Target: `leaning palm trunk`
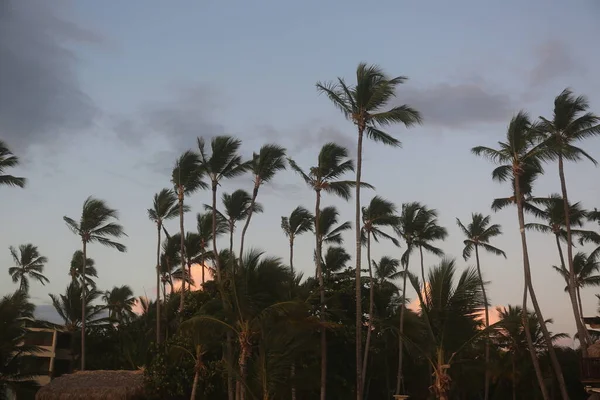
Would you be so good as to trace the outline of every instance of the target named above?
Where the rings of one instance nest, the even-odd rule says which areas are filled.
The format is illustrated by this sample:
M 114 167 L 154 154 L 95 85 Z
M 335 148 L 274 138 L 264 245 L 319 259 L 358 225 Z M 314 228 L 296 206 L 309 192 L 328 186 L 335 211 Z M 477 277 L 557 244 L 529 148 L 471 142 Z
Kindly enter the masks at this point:
M 156 294 L 157 300 L 156 309 L 157 313 L 156 318 L 156 340 L 157 344 L 161 344 L 161 316 L 160 293 L 160 288 L 161 284 L 160 275 L 160 257 L 161 235 L 161 225 L 159 222 L 158 227 L 157 252 L 156 257 L 157 257 L 156 270 L 156 281 L 157 285 Z
M 478 245 L 475 243 L 476 266 L 481 286 L 483 298 L 484 299 L 485 323 L 486 331 L 489 327 L 489 308 L 486 291 L 481 272 L 480 266 L 480 262 L 478 250 Z M 489 399 L 489 393 L 490 375 L 489 368 L 490 346 L 490 342 L 489 337 L 487 337 L 485 347 L 485 361 L 486 369 L 485 373 L 484 390 L 484 399 L 487 400 Z
M 396 386 L 396 394 L 400 395 L 403 387 L 403 374 L 402 370 L 403 360 L 403 341 L 404 325 L 405 305 L 406 295 L 405 297 L 406 290 L 406 286 L 408 271 L 409 260 L 409 256 L 407 256 L 406 262 L 403 275 L 403 286 L 401 300 L 400 305 L 401 309 L 400 313 L 399 334 L 399 343 L 398 364 L 398 368 Z
M 580 313 L 577 302 L 576 291 L 575 275 L 572 250 L 573 246 L 572 241 L 572 236 L 570 222 L 570 209 L 568 201 L 568 197 L 565 177 L 564 172 L 563 157 L 560 153 L 558 157 L 559 171 L 564 208 L 567 239 L 567 257 L 569 270 L 567 286 L 572 306 L 579 338 L 582 354 L 585 358 L 587 355 L 587 347 L 591 341 L 589 334 L 582 321 L 582 316 Z
M 532 339 L 529 321 L 529 315 L 527 309 L 527 297 L 528 289 L 527 285 L 524 285 L 523 302 L 521 319 L 525 331 L 528 348 L 531 356 L 532 362 L 538 383 L 544 400 L 548 400 L 550 399 L 547 388 L 545 384 L 544 379 L 537 354 L 536 350 L 533 344 L 533 339 Z M 515 397 L 514 391 L 516 386 L 514 381 L 515 377 L 514 354 L 513 356 L 513 397 Z
M 317 255 L 316 259 L 317 267 L 317 275 L 319 284 L 320 302 L 320 311 L 321 333 L 320 337 L 321 351 L 321 372 L 320 395 L 320 400 L 326 400 L 326 386 L 327 364 L 327 344 L 325 324 L 325 295 L 324 280 L 322 268 L 322 241 L 320 237 L 319 222 L 320 224 L 320 202 L 321 194 L 319 189 L 316 192 L 315 217 L 315 226 L 316 248 Z
M 201 346 L 197 345 L 196 349 L 195 372 L 190 399 L 190 400 L 194 400 L 196 399 L 198 383 L 199 383 L 199 379 L 200 371 L 202 367 L 202 359 Z
M 237 386 L 237 391 L 239 400 L 245 400 L 246 396 L 245 384 L 247 375 L 247 361 L 251 354 L 251 346 L 249 342 L 248 334 L 245 332 L 241 332 L 239 338 L 240 345 L 239 366 L 240 379 Z
M 521 196 L 519 173 L 516 170 L 514 174 L 515 180 L 515 191 L 522 248 L 523 256 L 525 283 L 528 287 L 535 313 L 537 318 L 547 346 L 552 366 L 556 375 L 563 400 L 569 399 L 561 367 L 558 361 L 554 347 L 537 299 L 532 282 L 527 242 L 525 231 L 524 213 L 523 206 L 523 200 Z
M 292 281 L 291 283 L 291 287 L 293 290 L 295 279 L 293 263 L 294 249 L 293 251 L 294 245 L 294 236 L 292 233 L 289 240 L 289 261 Z M 296 365 L 297 364 L 293 363 L 290 370 L 291 385 L 291 400 L 296 400 L 296 388 L 295 381 L 296 369 Z
M 182 315 L 184 307 L 185 283 L 186 262 L 185 251 L 185 245 L 184 238 L 185 240 L 184 221 L 184 212 L 183 208 L 184 196 L 183 187 L 180 185 L 178 193 L 179 206 L 180 228 L 180 250 L 181 262 L 182 282 L 180 290 L 180 302 L 179 307 L 180 319 L 182 320 L 183 316 Z
M 424 266 L 424 258 L 423 253 L 422 246 L 419 246 L 420 256 L 420 264 L 422 277 L 423 285 L 423 289 L 425 288 L 425 284 L 426 280 L 425 281 Z
M 254 187 L 250 205 L 249 208 L 248 215 L 246 221 L 242 230 L 240 241 L 240 250 L 239 254 L 240 258 L 240 265 L 242 262 L 242 258 L 244 247 L 245 240 L 245 236 L 251 220 L 256 202 L 260 182 L 258 177 L 256 177 L 255 185 Z
M 371 234 L 369 230 L 367 233 L 367 250 L 368 266 L 370 286 L 369 295 L 369 321 L 364 352 L 364 357 L 362 367 L 362 371 L 361 378 L 362 376 L 361 387 L 364 389 L 365 386 L 366 374 L 371 338 L 373 328 L 374 312 L 374 282 L 372 270 L 371 259 Z
M 355 288 L 356 302 L 356 337 L 355 341 L 356 351 L 356 394 L 357 400 L 363 400 L 362 385 L 362 353 L 361 349 L 362 341 L 362 323 L 361 290 L 362 286 L 361 281 L 361 231 L 360 233 L 361 219 L 360 187 L 362 168 L 362 144 L 364 131 L 366 127 L 363 121 L 358 127 L 357 161 L 356 170 L 355 216 L 356 248 Z
M 437 349 L 437 364 L 434 368 L 434 382 L 432 388 L 431 388 L 437 400 L 448 400 L 449 391 L 451 386 L 451 379 L 446 371 L 449 365 L 445 364 L 444 359 L 444 353 L 443 349 Z
M 84 237 L 83 244 L 82 257 L 83 261 L 82 268 L 82 277 L 81 281 L 82 295 L 81 303 L 82 301 L 82 310 L 81 333 L 81 371 L 85 371 L 85 346 L 86 324 L 86 308 L 87 286 L 85 279 L 86 274 L 87 252 L 87 243 Z
M 212 186 L 212 232 L 213 254 L 215 262 L 215 268 L 217 280 L 217 285 L 219 289 L 225 311 L 230 311 L 230 305 L 225 296 L 222 283 L 222 274 L 216 238 L 217 238 L 217 213 L 216 215 L 217 210 L 216 206 L 217 200 L 217 183 L 213 181 Z M 228 400 L 234 400 L 234 389 L 232 369 L 233 365 L 233 348 L 232 341 L 233 341 L 231 332 L 227 331 L 226 338 L 227 339 L 226 346 L 226 361 L 230 368 L 227 375 Z

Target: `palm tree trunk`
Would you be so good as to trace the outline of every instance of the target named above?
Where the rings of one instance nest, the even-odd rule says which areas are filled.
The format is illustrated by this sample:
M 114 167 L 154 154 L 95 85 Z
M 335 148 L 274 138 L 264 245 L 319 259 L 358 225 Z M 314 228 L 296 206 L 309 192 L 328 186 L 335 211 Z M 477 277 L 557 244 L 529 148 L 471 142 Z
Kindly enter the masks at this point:
M 321 195 L 320 190 L 316 190 L 315 217 L 315 229 L 317 260 L 316 259 L 317 269 L 317 275 L 319 284 L 320 302 L 320 311 L 321 333 L 320 339 L 321 349 L 321 374 L 320 397 L 321 400 L 326 400 L 326 386 L 327 364 L 327 344 L 325 324 L 325 295 L 324 280 L 322 268 L 322 244 L 320 236 L 319 224 L 320 218 L 320 205 Z
M 239 368 L 240 375 L 238 394 L 239 392 L 239 400 L 245 400 L 246 396 L 245 384 L 247 375 L 247 361 L 250 356 L 251 348 L 247 342 L 247 338 L 244 334 L 240 339 L 240 345 Z
M 197 389 L 199 381 L 200 370 L 201 364 L 201 347 L 197 345 L 196 348 L 195 370 L 195 372 L 190 399 L 190 400 L 194 400 L 196 399 Z
M 419 246 L 420 256 L 421 270 L 423 286 L 423 290 L 425 287 L 425 283 L 424 266 L 424 259 L 423 255 L 422 246 Z
M 229 261 L 231 269 L 231 273 L 235 276 L 235 262 L 233 250 L 234 230 L 235 229 L 233 220 L 229 222 L 229 230 L 230 234 L 229 241 Z M 240 258 L 241 260 L 241 255 Z
M 591 340 L 590 336 L 582 321 L 582 317 L 579 312 L 577 304 L 575 278 L 575 274 L 573 262 L 573 251 L 572 236 L 570 222 L 570 210 L 567 191 L 562 154 L 559 154 L 558 161 L 561 186 L 564 208 L 567 239 L 567 257 L 569 269 L 568 289 L 578 332 L 582 356 L 587 358 L 587 347 Z
M 216 206 L 217 200 L 217 194 L 218 182 L 212 180 L 212 232 L 213 254 L 217 279 L 217 285 L 220 291 L 225 311 L 230 311 L 229 303 L 225 297 L 225 293 L 222 286 L 222 278 L 220 260 L 216 242 L 217 236 L 216 232 L 217 224 L 217 210 Z M 227 363 L 230 369 L 228 372 L 227 376 L 228 400 L 234 400 L 234 389 L 232 369 L 233 367 L 233 356 L 232 337 L 231 332 L 228 331 L 226 337 L 227 340 L 226 345 L 226 353 Z
M 87 250 L 87 242 L 84 238 L 83 243 L 82 258 L 83 256 L 82 275 L 83 278 L 81 283 L 82 291 L 82 309 L 81 332 L 81 371 L 85 371 L 85 346 L 86 324 L 86 307 L 87 289 L 87 285 L 85 281 L 86 272 Z
M 581 297 L 580 292 L 580 288 L 578 287 L 577 286 L 576 291 L 577 297 L 580 314 L 583 320 L 583 314 L 584 316 L 582 305 Z
M 185 240 L 184 223 L 184 214 L 183 210 L 184 194 L 183 188 L 184 187 L 180 186 L 178 192 L 179 207 L 180 227 L 180 250 L 181 262 L 182 282 L 180 290 L 180 304 L 179 306 L 180 320 L 182 320 L 182 314 L 184 306 L 185 284 L 186 261 L 185 252 L 185 245 L 184 238 Z
M 522 311 L 522 315 L 521 316 L 522 322 L 526 336 L 526 340 L 532 361 L 537 380 L 544 400 L 548 400 L 552 398 L 549 396 L 547 388 L 544 382 L 544 378 L 541 369 L 539 361 L 536 350 L 533 343 L 529 322 L 529 314 L 527 310 L 527 299 L 528 287 L 525 283 L 524 287 Z M 513 391 L 514 389 L 514 383 L 513 385 Z M 513 363 L 514 365 L 514 358 Z
M 371 233 L 368 229 L 367 234 L 367 249 L 368 267 L 370 284 L 369 299 L 369 322 L 364 351 L 364 355 L 362 367 L 361 382 L 361 387 L 364 391 L 366 376 L 371 337 L 372 333 L 374 316 L 374 281 L 372 272 L 371 257 Z
M 291 285 L 291 289 L 293 289 L 295 280 L 293 263 L 294 249 L 294 239 L 293 234 L 290 237 L 290 245 L 289 258 L 290 268 L 292 280 Z M 291 400 L 296 400 L 296 386 L 295 381 L 296 369 L 296 365 L 297 364 L 293 363 L 290 370 L 291 385 Z M 292 292 L 290 298 L 292 298 L 293 294 Z
M 475 244 L 475 250 L 477 270 L 481 286 L 484 301 L 485 319 L 485 325 L 486 329 L 489 328 L 489 308 L 486 291 L 481 272 L 480 266 L 480 262 L 478 250 L 478 246 L 479 245 Z M 485 353 L 485 363 L 486 367 L 484 389 L 484 399 L 487 400 L 489 399 L 489 387 L 490 381 L 489 364 L 490 348 L 489 337 L 486 338 Z
M 520 189 L 519 174 L 515 172 L 515 190 L 518 214 L 520 233 L 522 245 L 524 269 L 525 283 L 528 287 L 535 313 L 537 318 L 547 346 L 551 362 L 559 384 L 561 395 L 563 400 L 569 399 L 561 367 L 558 361 L 554 347 L 537 299 L 532 282 L 525 227 L 523 205 L 523 200 L 521 196 Z
M 241 262 L 243 255 L 245 235 L 250 224 L 251 219 L 253 215 L 253 211 L 254 209 L 259 188 L 259 179 L 257 176 L 255 182 L 252 197 L 248 214 L 246 221 L 242 230 L 240 241 L 240 248 L 239 257 Z
M 160 256 L 161 234 L 161 223 L 158 224 L 157 252 L 156 257 L 157 257 L 156 272 L 156 280 L 157 284 L 156 295 L 156 312 L 157 310 L 156 319 L 156 341 L 159 345 L 161 342 L 161 317 L 160 294 Z
M 396 387 L 396 394 L 400 395 L 404 385 L 403 382 L 403 373 L 402 369 L 403 361 L 403 341 L 404 325 L 405 305 L 406 295 L 405 297 L 409 260 L 409 256 L 407 256 L 406 264 L 404 269 L 403 280 L 403 286 L 400 306 L 401 308 L 400 314 L 399 335 L 399 340 L 398 367 Z
M 294 240 L 293 236 L 291 237 L 290 238 L 289 261 L 291 273 L 293 278 L 294 278 L 294 268 L 293 264 L 294 250 Z
M 362 287 L 361 276 L 361 232 L 360 228 L 361 224 L 361 202 L 360 197 L 362 165 L 362 144 L 365 127 L 364 123 L 358 127 L 357 160 L 356 173 L 355 216 L 356 264 L 355 274 L 356 318 L 356 338 L 355 343 L 356 349 L 356 390 L 357 400 L 363 400 L 362 391 L 362 368 L 361 364 L 362 353 L 361 349 L 362 345 L 362 320 L 361 291 Z
M 516 394 L 516 368 L 515 355 L 513 352 L 511 355 L 512 379 L 512 400 L 516 400 L 517 399 Z

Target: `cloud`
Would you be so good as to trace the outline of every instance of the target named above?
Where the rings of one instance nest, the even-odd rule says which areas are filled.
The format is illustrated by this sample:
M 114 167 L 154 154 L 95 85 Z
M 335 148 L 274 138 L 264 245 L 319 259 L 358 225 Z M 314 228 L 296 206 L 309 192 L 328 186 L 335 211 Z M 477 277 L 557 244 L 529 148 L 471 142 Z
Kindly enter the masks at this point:
M 543 43 L 536 48 L 534 52 L 536 59 L 535 65 L 531 71 L 529 77 L 531 86 L 536 88 L 548 83 L 558 78 L 577 73 L 584 73 L 585 69 L 575 60 L 569 48 L 562 42 L 555 40 L 550 40 Z
M 426 125 L 453 129 L 462 128 L 482 124 L 502 122 L 506 121 L 514 112 L 513 103 L 509 95 L 497 91 L 483 83 L 440 83 L 430 87 L 417 89 L 403 87 L 392 105 L 407 104 L 420 111 Z
M 66 3 L 61 1 L 51 2 L 35 1 L 5 0 L 0 3 L 0 129 L 3 137 L 15 151 L 25 151 L 33 144 L 54 142 L 59 135 L 66 133 L 78 133 L 91 125 L 98 111 L 92 100 L 81 87 L 76 75 L 78 60 L 74 51 L 68 47 L 69 42 L 81 45 L 97 45 L 105 42 L 101 36 L 70 21 L 57 17 Z

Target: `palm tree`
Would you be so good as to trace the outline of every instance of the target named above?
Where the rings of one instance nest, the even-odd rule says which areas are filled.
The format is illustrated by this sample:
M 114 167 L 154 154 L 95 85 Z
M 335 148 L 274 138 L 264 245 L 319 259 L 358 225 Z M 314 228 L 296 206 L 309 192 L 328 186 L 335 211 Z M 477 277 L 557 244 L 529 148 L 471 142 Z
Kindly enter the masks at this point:
M 221 269 L 219 254 L 217 247 L 217 190 L 220 183 L 223 179 L 230 179 L 241 175 L 246 172 L 249 167 L 249 162 L 243 162 L 241 157 L 238 153 L 242 141 L 229 136 L 216 136 L 210 141 L 211 153 L 210 158 L 206 152 L 204 138 L 197 138 L 197 142 L 200 155 L 200 166 L 202 170 L 209 178 L 212 192 L 212 240 L 215 270 L 217 279 L 217 284 L 221 293 L 225 308 L 229 307 L 228 302 L 225 297 L 225 293 L 223 289 Z M 228 330 L 227 335 L 227 361 L 231 364 L 233 359 L 232 338 L 232 334 Z M 233 378 L 231 373 L 228 373 L 228 396 L 229 400 L 233 400 L 234 394 Z
M 49 281 L 43 274 L 44 267 L 48 260 L 40 254 L 38 248 L 32 244 L 19 245 L 18 253 L 14 247 L 10 246 L 9 249 L 14 262 L 15 266 L 9 268 L 8 272 L 11 276 L 14 283 L 19 282 L 19 290 L 29 293 L 29 278 L 35 279 L 43 285 Z
M 428 346 L 420 351 L 433 369 L 434 381 L 432 389 L 438 400 L 449 400 L 450 378 L 447 372 L 456 356 L 471 342 L 481 334 L 480 323 L 476 316 L 484 305 L 484 301 L 479 278 L 477 271 L 471 268 L 463 271 L 455 284 L 456 267 L 454 260 L 445 259 L 429 272 L 428 283 L 421 286 L 416 277 L 410 273 L 411 283 L 418 296 L 421 308 L 420 313 L 425 325 L 428 337 L 428 341 L 433 346 Z M 414 346 L 418 351 L 421 346 Z
M 414 237 L 414 245 L 419 248 L 421 265 L 421 275 L 424 282 L 425 279 L 423 249 L 424 249 L 433 254 L 440 257 L 444 255 L 443 250 L 432 245 L 431 242 L 439 240 L 444 240 L 447 236 L 447 231 L 445 228 L 438 225 L 437 214 L 438 216 L 437 210 L 428 208 L 424 206 L 420 209 L 419 217 L 420 225 Z
M 181 264 L 181 270 L 185 272 L 186 263 L 185 256 L 185 245 L 184 214 L 185 210 L 184 201 L 186 195 L 190 195 L 198 190 L 208 188 L 207 184 L 202 180 L 204 171 L 200 167 L 200 160 L 199 155 L 190 150 L 182 154 L 176 162 L 175 166 L 172 172 L 172 176 L 171 180 L 177 193 L 180 225 L 180 244 Z M 184 290 L 185 286 L 182 284 L 179 309 L 180 314 L 183 310 L 184 302 Z
M 594 244 L 598 246 L 597 248 L 590 253 L 590 257 L 600 257 L 600 233 L 592 231 L 585 232 L 587 233 L 582 234 L 579 241 L 581 245 L 589 242 Z M 589 222 L 596 222 L 600 225 L 600 212 L 598 209 L 594 209 L 594 211 L 587 212 L 587 218 Z
M 185 249 L 184 257 L 186 261 L 187 267 L 187 271 L 182 272 L 183 274 L 188 276 L 188 291 L 192 291 L 191 290 L 192 285 L 195 285 L 192 274 L 192 266 L 201 262 L 203 248 L 202 250 L 201 245 L 201 239 L 200 235 L 194 232 L 187 232 L 184 241 L 184 251 Z M 185 288 L 185 284 L 182 281 L 182 293 Z
M 512 178 L 516 201 L 522 247 L 525 284 L 529 290 L 536 315 L 541 325 L 553 368 L 556 374 L 563 400 L 569 399 L 566 388 L 561 366 L 558 361 L 555 350 L 552 344 L 551 337 L 544 323 L 544 319 L 533 287 L 525 228 L 523 200 L 524 198 L 521 192 L 520 175 L 525 171 L 530 170 L 542 172 L 541 162 L 551 157 L 540 143 L 540 138 L 538 133 L 531 123 L 527 114 L 521 111 L 512 119 L 507 131 L 506 142 L 499 142 L 499 149 L 482 146 L 473 147 L 472 152 L 476 155 L 482 156 L 499 165 L 492 173 L 492 179 L 502 182 Z M 535 356 L 532 343 L 528 343 L 533 358 Z M 524 313 L 523 317 L 524 321 L 527 317 Z
M 233 256 L 234 235 L 236 223 L 244 220 L 248 221 L 248 217 L 253 213 L 261 213 L 263 209 L 261 204 L 256 202 L 250 194 L 244 190 L 239 189 L 230 194 L 224 193 L 222 197 L 222 201 L 224 210 L 224 214 L 218 211 L 217 212 L 219 217 L 227 222 L 227 230 L 229 234 L 229 254 Z M 230 257 L 232 273 L 234 273 L 235 266 L 234 257 Z M 211 210 L 211 206 L 206 206 L 207 210 Z
M 403 345 L 404 325 L 406 304 L 406 287 L 410 257 L 412 253 L 418 246 L 417 237 L 425 225 L 427 221 L 431 221 L 432 217 L 430 216 L 431 210 L 419 202 L 403 203 L 398 225 L 394 229 L 397 235 L 405 242 L 407 247 L 401 258 L 401 264 L 404 266 L 402 274 L 403 280 L 402 288 L 399 333 L 399 339 L 398 368 L 396 384 L 396 394 L 400 394 L 403 389 L 404 383 L 402 367 L 403 365 Z
M 135 305 L 136 299 L 131 288 L 127 285 L 124 285 L 119 287 L 115 286 L 112 290 L 106 292 L 102 295 L 102 299 L 106 304 L 106 308 L 109 312 L 109 319 L 116 321 L 119 325 L 131 319 L 135 314 L 133 311 L 133 306 Z
M 348 150 L 334 143 L 326 143 L 319 152 L 317 166 L 311 167 L 309 173 L 303 171 L 294 160 L 288 157 L 288 163 L 293 170 L 298 173 L 309 187 L 314 190 L 316 195 L 315 210 L 315 230 L 317 274 L 319 285 L 321 308 L 321 323 L 325 322 L 325 292 L 321 261 L 322 257 L 322 250 L 323 234 L 320 230 L 320 223 L 321 211 L 320 204 L 322 191 L 336 195 L 347 201 L 350 197 L 350 190 L 357 183 L 346 180 L 340 180 L 343 175 L 354 170 L 353 162 L 348 157 Z M 326 331 L 322 328 L 321 333 L 321 388 L 320 392 L 321 400 L 326 400 L 326 364 L 327 360 L 326 343 Z M 364 186 L 365 182 L 360 184 Z
M 156 270 L 156 308 L 157 312 L 156 319 L 156 340 L 159 345 L 161 342 L 161 323 L 160 282 L 160 275 L 161 233 L 164 221 L 175 218 L 179 215 L 178 202 L 177 196 L 173 190 L 164 188 L 158 193 L 154 195 L 152 208 L 147 210 L 149 219 L 156 224 L 157 230 Z
M 3 296 L 0 300 L 0 331 L 0 341 L 1 345 L 0 356 L 0 393 L 4 394 L 7 388 L 13 385 L 21 383 L 31 383 L 33 377 L 22 373 L 19 367 L 19 363 L 22 356 L 28 352 L 35 351 L 35 347 L 26 345 L 24 343 L 25 336 L 28 330 L 25 323 L 33 319 L 35 306 L 29 302 L 28 294 L 24 291 L 18 290 L 15 293 Z
M 338 274 L 344 271 L 348 263 L 351 259 L 351 257 L 342 246 L 331 246 L 327 248 L 327 249 L 323 257 L 322 263 L 322 267 L 324 276 L 324 280 L 329 281 L 332 279 L 334 274 Z
M 19 158 L 12 153 L 4 141 L 0 139 L 0 185 L 10 186 L 14 186 L 24 188 L 26 183 L 26 179 L 22 177 L 17 177 L 10 175 L 4 175 L 5 170 L 17 166 L 19 163 Z
M 399 278 L 403 274 L 397 270 L 401 265 L 400 260 L 387 256 L 383 256 L 378 262 L 374 260 L 372 262 L 374 271 L 374 275 L 376 280 L 376 284 L 382 287 L 386 286 L 390 286 L 396 287 L 392 281 Z
M 366 132 L 368 138 L 386 145 L 399 147 L 401 143 L 381 129 L 387 126 L 400 123 L 408 127 L 421 122 L 421 117 L 418 111 L 406 105 L 397 106 L 387 110 L 383 110 L 394 97 L 397 87 L 408 79 L 402 76 L 391 78 L 386 75 L 382 69 L 375 65 L 360 63 L 356 69 L 356 85 L 348 85 L 343 78 L 337 78 L 336 82 L 322 83 L 317 83 L 317 91 L 326 94 L 336 107 L 343 113 L 345 117 L 357 126 L 358 135 L 357 152 L 355 221 L 356 227 L 356 303 L 356 392 L 358 400 L 362 400 L 362 395 L 361 338 L 362 315 L 361 306 L 361 245 L 360 218 L 361 209 L 360 194 L 360 187 L 362 168 L 362 158 L 363 136 Z
M 489 326 L 489 306 L 481 271 L 479 253 L 479 247 L 493 254 L 506 257 L 505 252 L 490 244 L 491 239 L 502 234 L 500 225 L 496 224 L 490 224 L 491 216 L 483 216 L 481 213 L 473 213 L 471 217 L 471 221 L 466 227 L 457 217 L 456 221 L 465 238 L 464 242 L 463 257 L 466 261 L 471 257 L 474 248 L 475 252 L 476 265 L 484 301 L 485 313 L 485 324 L 486 330 Z M 489 399 L 489 393 L 490 373 L 486 369 L 484 392 L 484 396 L 485 400 Z M 489 340 L 486 340 L 485 359 L 485 364 L 489 366 L 489 352 L 490 354 Z
M 243 253 L 245 236 L 254 212 L 256 200 L 260 186 L 264 183 L 270 182 L 274 177 L 276 173 L 286 168 L 286 150 L 282 147 L 272 144 L 262 145 L 258 153 L 254 153 L 252 159 L 249 164 L 249 170 L 253 175 L 254 184 L 250 206 L 247 214 L 246 221 L 242 230 L 240 241 L 240 257 Z
M 598 261 L 597 257 L 589 256 L 582 252 L 579 252 L 574 255 L 573 261 L 575 273 L 575 285 L 579 312 L 582 317 L 583 315 L 582 303 L 580 289 L 589 286 L 600 286 L 600 275 L 595 273 L 600 272 L 600 261 Z M 564 264 L 560 267 L 554 266 L 552 268 L 560 274 L 568 285 L 569 279 L 569 273 Z M 565 287 L 565 291 L 568 292 L 568 286 Z
M 110 208 L 105 201 L 89 196 L 84 202 L 80 219 L 78 222 L 71 218 L 64 216 L 63 218 L 69 229 L 81 238 L 82 244 L 82 264 L 83 262 L 82 276 L 86 277 L 87 251 L 87 245 L 93 243 L 99 243 L 105 246 L 114 248 L 120 252 L 126 252 L 126 246 L 116 241 L 111 238 L 120 238 L 126 235 L 123 228 L 118 222 L 118 214 L 117 210 Z M 86 285 L 82 285 L 82 294 L 81 299 L 82 303 L 81 310 L 82 314 L 81 319 L 82 324 L 81 331 L 81 371 L 85 370 L 85 344 L 86 322 L 86 307 L 85 302 L 88 297 Z
M 308 210 L 301 206 L 297 206 L 291 213 L 289 217 L 281 216 L 281 227 L 289 241 L 290 251 L 289 249 L 290 259 L 289 263 L 292 276 L 295 276 L 294 273 L 293 259 L 294 255 L 294 247 L 295 239 L 300 235 L 304 233 L 313 231 L 314 223 L 314 216 Z
M 202 284 L 205 284 L 205 259 L 213 257 L 212 251 L 207 250 L 212 240 L 212 217 L 213 213 L 212 211 L 204 213 L 197 213 L 197 230 L 200 240 L 201 257 L 199 262 L 202 266 Z M 217 225 L 216 229 L 217 237 L 228 232 L 228 226 L 227 221 L 222 218 L 221 214 L 217 214 Z
M 388 228 L 397 226 L 399 222 L 399 217 L 396 213 L 397 209 L 395 205 L 379 196 L 374 196 L 367 207 L 363 207 L 362 212 L 362 238 L 367 247 L 367 256 L 370 285 L 369 292 L 369 321 L 362 365 L 362 381 L 360 386 L 364 388 L 366 376 L 366 371 L 369 353 L 374 320 L 375 282 L 373 275 L 373 270 L 371 260 L 371 238 L 378 242 L 380 238 L 390 240 L 394 245 L 399 246 L 399 241 L 382 230 L 382 228 Z
M 569 284 L 569 293 L 576 322 L 578 333 L 583 355 L 587 355 L 587 347 L 591 340 L 579 313 L 576 296 L 571 227 L 568 196 L 564 168 L 564 160 L 578 161 L 585 157 L 597 166 L 597 161 L 582 149 L 574 145 L 578 141 L 595 136 L 600 134 L 600 118 L 589 111 L 589 104 L 587 98 L 583 96 L 575 97 L 570 89 L 565 89 L 554 99 L 554 112 L 551 120 L 540 116 L 541 122 L 539 128 L 546 138 L 544 144 L 558 160 L 558 169 L 562 194 L 567 244 L 567 260 L 570 273 Z
M 351 224 L 348 220 L 339 224 L 339 212 L 335 206 L 329 206 L 320 210 L 318 228 L 319 234 L 317 240 L 319 241 L 322 249 L 323 244 L 335 244 L 339 245 L 343 244 L 343 238 L 342 234 L 346 231 L 351 229 Z
M 80 250 L 76 250 L 73 255 L 70 264 L 69 274 L 71 277 L 72 282 L 76 282 L 78 284 L 82 283 L 93 288 L 97 287 L 93 279 L 98 277 L 96 268 L 95 267 L 95 261 L 91 258 L 86 258 L 85 278 L 83 275 L 83 252 Z

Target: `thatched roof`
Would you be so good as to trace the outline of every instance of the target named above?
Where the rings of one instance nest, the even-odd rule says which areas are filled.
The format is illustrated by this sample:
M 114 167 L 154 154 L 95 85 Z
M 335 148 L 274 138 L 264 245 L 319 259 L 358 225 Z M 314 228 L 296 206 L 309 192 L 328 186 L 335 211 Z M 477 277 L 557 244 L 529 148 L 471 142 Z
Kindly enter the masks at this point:
M 119 371 L 100 370 L 96 371 L 81 371 L 71 374 L 62 376 L 53 380 L 47 385 L 41 388 L 36 395 L 36 400 L 136 400 L 145 399 L 144 392 L 143 372 L 141 370 L 135 371 L 127 371 L 123 370 Z

